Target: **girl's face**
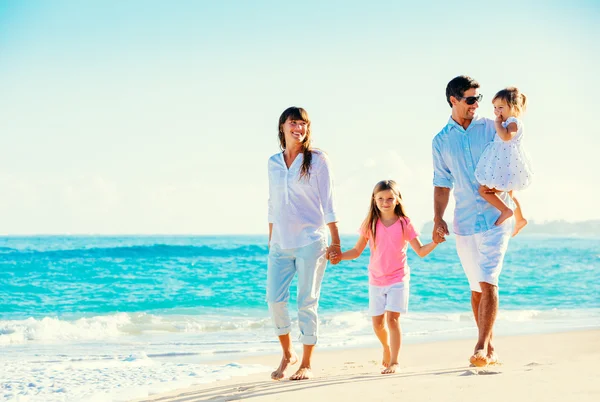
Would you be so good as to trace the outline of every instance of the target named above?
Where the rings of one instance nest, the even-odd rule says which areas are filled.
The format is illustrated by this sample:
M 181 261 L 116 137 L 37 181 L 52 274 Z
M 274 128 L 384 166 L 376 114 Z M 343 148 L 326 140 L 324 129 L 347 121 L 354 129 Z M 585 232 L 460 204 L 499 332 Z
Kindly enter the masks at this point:
M 288 118 L 281 127 L 285 137 L 286 145 L 292 146 L 300 144 L 305 140 L 307 133 L 307 129 L 308 125 L 306 121 L 300 120 L 295 120 Z
M 502 117 L 501 118 L 503 122 L 507 120 L 508 118 L 513 116 L 512 114 L 512 110 L 510 107 L 504 100 L 500 99 L 497 99 L 493 101 L 494 110 L 494 114 L 498 117 Z
M 384 213 L 389 212 L 393 212 L 395 208 L 398 203 L 398 201 L 393 191 L 388 189 L 375 193 L 374 199 L 378 208 L 380 212 Z

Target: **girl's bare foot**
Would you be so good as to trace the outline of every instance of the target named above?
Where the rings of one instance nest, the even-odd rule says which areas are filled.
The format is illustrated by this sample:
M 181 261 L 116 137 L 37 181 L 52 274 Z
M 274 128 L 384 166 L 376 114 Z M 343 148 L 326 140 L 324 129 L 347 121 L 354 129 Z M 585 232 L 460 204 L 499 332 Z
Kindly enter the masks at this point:
M 388 347 L 384 347 L 383 351 L 383 355 L 382 362 L 381 364 L 385 367 L 389 367 L 390 363 L 390 354 L 391 356 L 390 348 Z
M 528 223 L 528 222 L 526 219 L 516 220 L 515 224 L 514 233 L 513 231 L 512 237 L 516 236 Z
M 398 363 L 394 363 L 392 364 L 391 364 L 380 373 L 383 374 L 392 374 L 397 372 L 400 371 L 400 368 Z
M 274 380 L 281 380 L 285 375 L 285 370 L 287 369 L 288 365 L 293 365 L 297 363 L 298 359 L 297 355 L 294 353 L 289 356 L 290 357 L 283 356 L 280 365 L 276 370 L 271 373 L 271 378 Z
M 505 221 L 513 216 L 514 212 L 510 209 L 505 209 L 507 210 L 502 211 L 500 215 L 495 223 L 496 226 L 498 226 L 505 222 Z
M 300 367 L 296 373 L 292 375 L 289 379 L 292 380 L 304 380 L 312 378 L 313 375 L 310 367 Z

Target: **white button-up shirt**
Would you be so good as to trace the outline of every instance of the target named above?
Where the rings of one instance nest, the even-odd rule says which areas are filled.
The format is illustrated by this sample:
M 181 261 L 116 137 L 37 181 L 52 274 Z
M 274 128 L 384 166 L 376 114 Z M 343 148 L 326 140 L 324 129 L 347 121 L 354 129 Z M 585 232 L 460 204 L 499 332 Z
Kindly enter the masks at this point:
M 328 160 L 324 153 L 313 149 L 310 173 L 310 177 L 300 177 L 301 168 L 303 160 L 303 154 L 299 153 L 288 170 L 285 162 L 283 153 L 278 153 L 272 156 L 268 162 L 269 186 L 268 219 L 273 225 L 271 240 L 271 244 L 278 244 L 282 249 L 299 248 L 327 237 L 326 224 L 337 221 L 334 204 L 333 185 L 333 180 Z

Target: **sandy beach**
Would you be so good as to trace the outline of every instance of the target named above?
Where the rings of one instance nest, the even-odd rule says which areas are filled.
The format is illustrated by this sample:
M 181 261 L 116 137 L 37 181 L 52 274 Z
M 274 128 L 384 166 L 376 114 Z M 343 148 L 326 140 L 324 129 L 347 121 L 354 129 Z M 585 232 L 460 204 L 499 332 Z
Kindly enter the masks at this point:
M 405 344 L 401 353 L 401 373 L 383 376 L 379 372 L 380 350 L 376 348 L 335 350 L 317 350 L 314 357 L 315 378 L 307 381 L 271 381 L 267 372 L 226 380 L 152 396 L 144 400 L 171 402 L 251 400 L 262 401 L 317 401 L 336 400 L 359 401 L 383 401 L 397 398 L 407 401 L 570 401 L 600 401 L 600 383 L 596 368 L 600 360 L 600 330 L 583 331 L 497 338 L 495 342 L 502 364 L 495 367 L 477 369 L 469 367 L 467 360 L 474 340 L 465 340 L 418 344 Z M 277 355 L 245 358 L 238 363 L 259 364 L 275 367 L 279 359 Z

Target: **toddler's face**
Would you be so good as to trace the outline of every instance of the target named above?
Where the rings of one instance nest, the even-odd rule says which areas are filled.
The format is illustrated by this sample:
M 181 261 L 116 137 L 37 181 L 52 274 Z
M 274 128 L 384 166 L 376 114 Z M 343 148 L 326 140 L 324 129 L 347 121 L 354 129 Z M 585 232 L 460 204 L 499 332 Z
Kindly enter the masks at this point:
M 494 113 L 497 117 L 501 117 L 501 118 L 503 122 L 507 120 L 508 118 L 512 116 L 511 112 L 511 108 L 509 106 L 505 101 L 500 99 L 496 99 L 493 103 L 494 109 Z

